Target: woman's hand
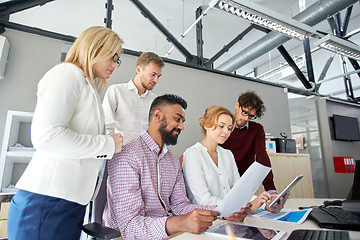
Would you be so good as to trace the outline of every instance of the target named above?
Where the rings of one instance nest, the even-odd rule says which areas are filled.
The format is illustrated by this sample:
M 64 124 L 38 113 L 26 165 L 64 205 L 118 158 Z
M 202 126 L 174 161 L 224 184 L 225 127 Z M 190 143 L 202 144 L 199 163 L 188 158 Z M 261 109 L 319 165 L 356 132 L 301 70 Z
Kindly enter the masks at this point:
M 265 209 L 271 212 L 278 212 L 283 208 L 285 204 L 287 199 L 289 198 L 290 192 L 287 192 L 280 200 L 271 207 L 269 207 L 269 204 L 280 194 L 276 193 L 271 194 L 271 201 L 268 201 L 265 207 Z
M 256 212 L 263 204 L 269 202 L 267 201 L 271 200 L 272 196 L 271 194 L 265 191 L 260 194 L 252 201 L 251 202 L 252 206 L 251 208 L 251 212 Z
M 121 134 L 117 133 L 116 134 L 112 134 L 111 136 L 113 139 L 115 143 L 115 154 L 121 152 L 123 143 L 123 136 L 122 138 Z
M 224 219 L 232 221 L 243 222 L 246 217 L 246 214 L 251 211 L 250 210 L 251 206 L 252 206 L 251 203 L 248 203 L 245 208 L 241 208 L 240 212 L 236 212 L 232 214 L 232 215 L 228 217 L 224 217 Z

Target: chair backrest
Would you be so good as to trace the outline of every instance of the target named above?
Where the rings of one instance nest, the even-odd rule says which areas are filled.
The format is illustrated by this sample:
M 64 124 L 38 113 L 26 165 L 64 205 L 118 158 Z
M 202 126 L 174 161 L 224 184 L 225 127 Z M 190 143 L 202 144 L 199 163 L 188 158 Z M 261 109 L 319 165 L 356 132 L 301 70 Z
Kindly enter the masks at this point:
M 107 198 L 107 182 L 108 174 L 107 167 L 107 163 L 106 163 L 104 171 L 103 178 L 99 191 L 94 201 L 94 211 L 93 209 L 94 215 L 94 221 L 100 224 L 102 224 L 102 217 L 106 202 Z
M 107 180 L 108 174 L 107 169 L 107 165 L 105 165 L 104 173 L 102 181 L 97 195 L 94 201 L 93 200 L 92 212 L 91 216 L 92 222 L 82 226 L 82 230 L 87 234 L 93 238 L 90 239 L 99 239 L 108 240 L 117 238 L 121 236 L 120 232 L 114 229 L 109 228 L 102 225 L 102 217 L 106 202 L 107 196 Z

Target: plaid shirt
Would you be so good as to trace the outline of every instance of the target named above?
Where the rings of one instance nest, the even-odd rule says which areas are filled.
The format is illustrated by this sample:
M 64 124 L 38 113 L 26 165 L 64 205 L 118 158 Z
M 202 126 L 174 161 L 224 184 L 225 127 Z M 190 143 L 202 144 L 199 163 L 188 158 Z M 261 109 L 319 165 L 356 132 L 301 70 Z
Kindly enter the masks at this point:
M 165 144 L 159 156 L 160 148 L 146 131 L 142 135 L 123 147 L 122 151 L 114 156 L 108 163 L 107 202 L 105 208 L 103 217 L 105 225 L 115 229 L 120 230 L 124 239 L 162 239 L 168 237 L 165 228 L 165 224 L 170 212 L 174 215 L 183 215 L 191 211 L 196 208 L 208 209 L 212 210 L 216 206 L 202 206 L 191 204 L 187 197 L 181 167 L 178 159 Z M 161 202 L 160 196 L 164 203 Z

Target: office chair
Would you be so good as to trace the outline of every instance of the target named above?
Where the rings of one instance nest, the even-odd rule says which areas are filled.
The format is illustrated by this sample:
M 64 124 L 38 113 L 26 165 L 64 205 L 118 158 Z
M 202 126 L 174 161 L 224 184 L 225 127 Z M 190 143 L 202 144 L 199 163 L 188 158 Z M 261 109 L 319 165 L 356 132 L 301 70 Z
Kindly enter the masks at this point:
M 82 230 L 87 234 L 92 237 L 93 240 L 98 240 L 102 239 L 107 240 L 120 237 L 121 235 L 119 231 L 106 227 L 102 225 L 102 217 L 103 211 L 105 207 L 107 196 L 106 190 L 107 186 L 107 179 L 108 175 L 107 168 L 107 164 L 105 167 L 103 179 L 97 196 L 94 201 L 90 202 L 90 207 L 89 205 L 90 212 L 90 216 L 94 214 L 95 221 L 91 223 L 82 226 Z

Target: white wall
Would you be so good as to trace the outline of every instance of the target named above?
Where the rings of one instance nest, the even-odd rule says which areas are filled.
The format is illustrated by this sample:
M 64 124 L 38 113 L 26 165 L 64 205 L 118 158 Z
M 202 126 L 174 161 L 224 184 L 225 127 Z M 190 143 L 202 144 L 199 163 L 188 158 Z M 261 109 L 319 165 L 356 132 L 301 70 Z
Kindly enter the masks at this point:
M 202 134 L 198 125 L 198 120 L 203 114 L 206 107 L 216 104 L 221 105 L 233 110 L 239 94 L 249 89 L 254 90 L 261 96 L 267 108 L 265 115 L 260 121 L 264 126 L 266 132 L 272 133 L 275 137 L 279 137 L 279 132 L 286 132 L 290 137 L 290 125 L 287 95 L 282 88 L 262 84 L 220 74 L 216 74 L 208 71 L 166 63 L 162 76 L 154 91 L 156 94 L 173 93 L 182 96 L 188 103 L 186 114 L 185 130 L 180 136 L 178 144 L 173 150 L 177 156 L 181 156 L 185 149 L 201 139 Z M 13 30 L 7 30 L 3 35 L 8 38 L 11 46 L 4 79 L 0 81 L 0 135 L 3 135 L 7 110 L 33 111 L 36 104 L 36 92 L 37 84 L 45 72 L 60 61 L 62 41 L 25 33 Z M 117 69 L 109 80 L 109 84 L 126 82 L 135 75 L 135 64 L 137 57 L 123 54 L 122 59 L 122 66 Z

